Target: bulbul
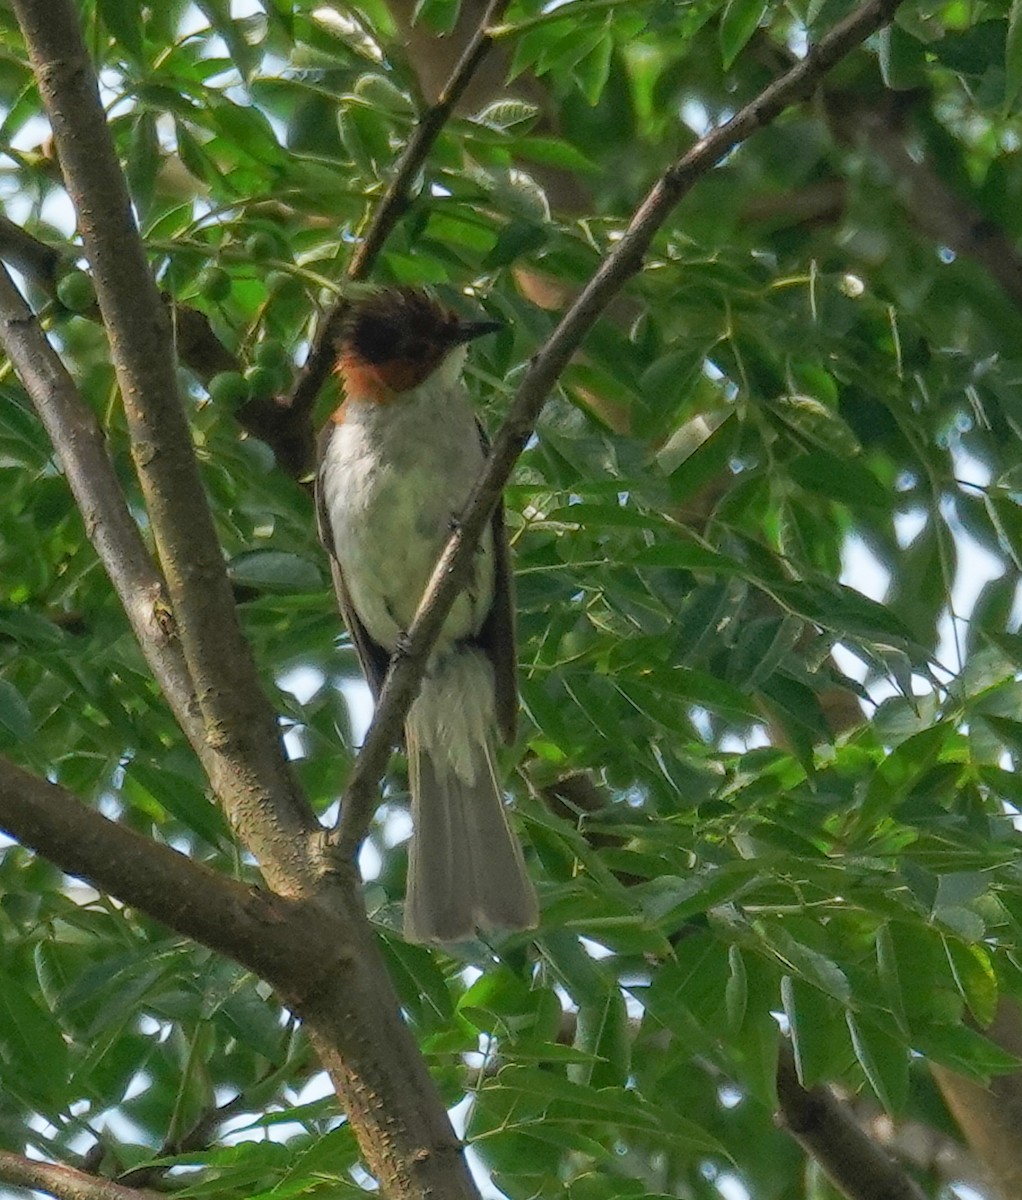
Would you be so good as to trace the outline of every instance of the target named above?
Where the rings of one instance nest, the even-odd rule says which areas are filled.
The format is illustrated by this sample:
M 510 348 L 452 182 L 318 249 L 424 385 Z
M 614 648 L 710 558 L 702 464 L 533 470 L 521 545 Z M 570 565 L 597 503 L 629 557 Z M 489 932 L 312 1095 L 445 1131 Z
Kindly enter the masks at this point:
M 371 690 L 377 698 L 391 657 L 411 623 L 438 558 L 485 462 L 486 442 L 461 378 L 469 340 L 500 328 L 495 322 L 463 320 L 421 289 L 397 288 L 378 291 L 353 306 L 340 339 L 338 365 L 345 397 L 321 436 L 316 493 L 320 535 L 329 553 L 338 602 Z M 538 923 L 537 902 L 518 841 L 508 822 L 494 754 L 499 733 L 508 743 L 514 739 L 517 704 L 513 593 L 502 507 L 498 506 L 477 550 L 470 579 L 445 620 L 405 726 L 413 817 L 404 925 L 407 940 L 429 943 L 455 942 L 475 936 L 475 930 L 526 929 Z

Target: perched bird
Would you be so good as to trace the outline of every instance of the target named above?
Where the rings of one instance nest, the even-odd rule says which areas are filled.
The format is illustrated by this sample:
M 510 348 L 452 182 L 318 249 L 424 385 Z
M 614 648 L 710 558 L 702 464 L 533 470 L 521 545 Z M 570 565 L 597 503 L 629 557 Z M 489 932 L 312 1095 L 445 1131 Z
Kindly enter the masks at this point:
M 373 694 L 378 697 L 391 655 L 410 626 L 434 567 L 485 461 L 486 443 L 461 378 L 469 340 L 500 328 L 494 321 L 464 321 L 421 289 L 399 288 L 380 290 L 354 305 L 340 340 L 339 369 L 345 397 L 321 436 L 316 492 L 320 535 L 330 555 L 339 605 Z M 517 703 L 512 581 L 502 507 L 498 506 L 477 550 L 471 576 L 445 621 L 405 725 L 414 829 L 410 852 L 404 931 L 409 941 L 447 943 L 474 937 L 476 929 L 526 929 L 538 923 L 537 902 L 518 841 L 508 823 L 494 755 L 498 731 L 509 743 L 514 737 Z

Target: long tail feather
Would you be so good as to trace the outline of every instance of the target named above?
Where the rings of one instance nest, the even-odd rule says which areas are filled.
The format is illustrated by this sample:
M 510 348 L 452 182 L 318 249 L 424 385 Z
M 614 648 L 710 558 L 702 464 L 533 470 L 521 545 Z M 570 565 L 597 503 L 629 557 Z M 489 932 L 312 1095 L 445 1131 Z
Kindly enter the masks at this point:
M 522 930 L 538 924 L 538 905 L 518 840 L 510 827 L 496 774 L 493 747 L 493 688 L 491 667 L 482 655 L 464 649 L 428 676 L 409 718 L 406 735 L 409 758 L 414 832 L 410 853 L 404 936 L 415 942 L 454 942 L 474 937 L 476 930 Z

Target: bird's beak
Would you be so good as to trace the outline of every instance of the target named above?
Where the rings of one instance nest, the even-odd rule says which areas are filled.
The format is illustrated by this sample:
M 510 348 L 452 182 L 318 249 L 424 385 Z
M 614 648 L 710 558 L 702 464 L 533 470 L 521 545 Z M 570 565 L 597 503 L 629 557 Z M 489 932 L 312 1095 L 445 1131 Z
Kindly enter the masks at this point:
M 454 332 L 453 339 L 455 344 L 463 344 L 487 334 L 501 330 L 505 326 L 502 322 L 490 320 L 476 320 L 474 321 L 460 321 Z

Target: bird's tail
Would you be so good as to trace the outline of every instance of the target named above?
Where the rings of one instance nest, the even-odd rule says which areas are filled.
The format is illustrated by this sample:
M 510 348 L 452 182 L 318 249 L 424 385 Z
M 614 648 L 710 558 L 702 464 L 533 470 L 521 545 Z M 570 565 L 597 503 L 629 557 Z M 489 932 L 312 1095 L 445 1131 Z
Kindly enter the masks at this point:
M 519 930 L 534 927 L 539 919 L 536 895 L 527 874 L 520 844 L 510 827 L 496 773 L 494 751 L 494 685 L 492 668 L 483 653 L 462 647 L 445 657 L 429 671 L 407 721 L 406 738 L 409 761 L 414 832 L 410 852 L 404 932 L 409 942 L 448 943 L 474 938 L 476 930 Z

